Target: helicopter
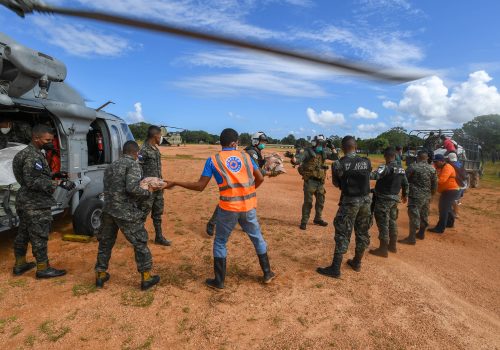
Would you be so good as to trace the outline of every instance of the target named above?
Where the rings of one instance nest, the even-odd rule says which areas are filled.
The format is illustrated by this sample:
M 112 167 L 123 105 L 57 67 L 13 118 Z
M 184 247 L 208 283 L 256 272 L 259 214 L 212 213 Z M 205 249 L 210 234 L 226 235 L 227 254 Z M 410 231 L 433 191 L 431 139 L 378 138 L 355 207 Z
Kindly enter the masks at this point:
M 179 146 L 184 143 L 183 142 L 180 132 L 185 130 L 186 129 L 171 126 L 161 125 L 160 128 L 161 129 L 162 141 L 161 145 L 174 146 Z M 179 131 L 169 132 L 168 128 L 177 130 L 181 130 Z
M 110 163 L 119 158 L 122 146 L 126 141 L 134 138 L 126 122 L 121 118 L 103 110 L 111 101 L 96 109 L 87 106 L 82 96 L 65 82 L 67 71 L 65 64 L 52 56 L 29 48 L 0 33 L 0 122 L 12 126 L 12 133 L 17 129 L 29 130 L 35 123 L 44 123 L 56 130 L 57 154 L 56 170 L 68 173 L 68 177 L 78 185 L 73 191 L 67 191 L 59 187 L 54 194 L 57 204 L 52 210 L 53 216 L 68 210 L 73 215 L 73 232 L 92 236 L 100 227 L 100 218 L 103 205 L 102 197 L 104 171 Z M 4 5 L 21 17 L 35 13 L 59 15 L 104 22 L 240 48 L 319 65 L 374 79 L 395 82 L 405 82 L 423 78 L 422 73 L 393 71 L 384 68 L 335 58 L 324 57 L 216 34 L 112 14 L 45 5 L 38 0 L 0 0 L 0 5 Z M 18 226 L 19 220 L 15 211 L 15 196 L 19 185 L 12 181 L 11 164 L 14 155 L 29 142 L 29 135 L 20 138 L 10 138 L 7 133 L 6 147 L 0 150 L 0 166 L 8 170 L 0 175 L 0 232 Z M 178 132 L 170 132 L 165 125 L 162 130 L 166 143 L 177 145 L 183 142 Z

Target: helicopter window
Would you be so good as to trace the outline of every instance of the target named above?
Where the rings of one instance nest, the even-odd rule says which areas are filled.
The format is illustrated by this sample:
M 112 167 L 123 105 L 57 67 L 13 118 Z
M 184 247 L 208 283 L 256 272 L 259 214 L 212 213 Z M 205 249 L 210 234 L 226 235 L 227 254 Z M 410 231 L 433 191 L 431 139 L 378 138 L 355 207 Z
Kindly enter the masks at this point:
M 113 148 L 113 159 L 115 160 L 119 158 L 120 157 L 123 144 L 122 144 L 118 128 L 114 125 L 111 125 L 110 131 L 111 131 L 111 141 L 113 145 L 117 145 Z
M 109 141 L 109 137 L 106 129 L 106 125 L 104 121 L 98 119 L 90 125 L 87 135 L 88 161 L 89 166 L 102 164 L 110 162 Z
M 128 141 L 132 140 L 133 142 L 135 139 L 131 131 L 126 123 L 121 123 L 120 126 L 121 124 L 122 131 L 125 136 L 126 140 Z

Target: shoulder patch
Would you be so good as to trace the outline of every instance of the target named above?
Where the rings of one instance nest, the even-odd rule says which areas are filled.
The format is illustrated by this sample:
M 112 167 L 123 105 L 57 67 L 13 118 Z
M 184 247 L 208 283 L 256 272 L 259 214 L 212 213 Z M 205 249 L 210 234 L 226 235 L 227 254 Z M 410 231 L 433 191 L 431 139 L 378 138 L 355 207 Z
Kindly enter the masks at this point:
M 258 160 L 258 156 L 255 152 L 252 156 L 255 160 Z
M 38 160 L 36 160 L 34 164 L 34 169 L 38 171 L 42 171 L 43 169 L 43 164 Z

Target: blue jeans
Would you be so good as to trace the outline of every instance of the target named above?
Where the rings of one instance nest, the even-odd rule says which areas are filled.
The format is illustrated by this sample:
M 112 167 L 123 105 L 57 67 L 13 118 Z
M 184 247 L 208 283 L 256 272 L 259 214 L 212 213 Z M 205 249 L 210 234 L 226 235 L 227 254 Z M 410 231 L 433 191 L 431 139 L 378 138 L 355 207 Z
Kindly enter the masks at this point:
M 263 237 L 257 217 L 255 209 L 245 212 L 235 212 L 223 210 L 219 206 L 216 221 L 216 230 L 213 248 L 213 255 L 217 258 L 226 258 L 227 254 L 226 244 L 237 223 L 239 223 L 243 230 L 249 237 L 253 244 L 258 255 L 263 254 L 267 252 L 267 244 Z

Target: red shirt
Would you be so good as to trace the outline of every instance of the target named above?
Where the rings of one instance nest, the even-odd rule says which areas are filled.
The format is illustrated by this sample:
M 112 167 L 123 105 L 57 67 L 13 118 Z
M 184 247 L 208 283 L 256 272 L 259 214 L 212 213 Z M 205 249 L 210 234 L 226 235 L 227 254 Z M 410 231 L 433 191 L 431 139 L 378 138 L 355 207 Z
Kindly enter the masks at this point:
M 456 152 L 456 148 L 454 144 L 451 140 L 450 138 L 446 138 L 443 142 L 443 145 L 445 149 L 449 152 Z

